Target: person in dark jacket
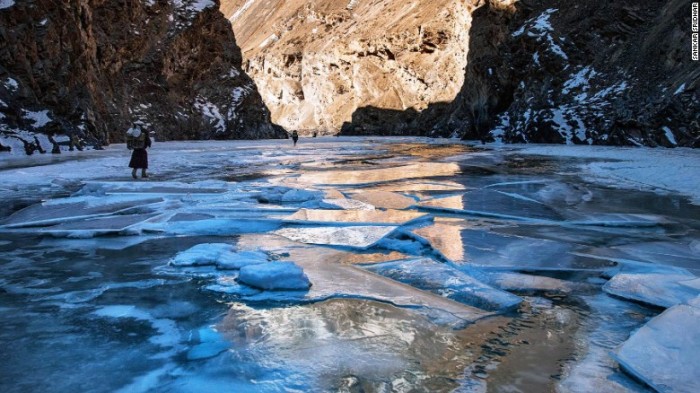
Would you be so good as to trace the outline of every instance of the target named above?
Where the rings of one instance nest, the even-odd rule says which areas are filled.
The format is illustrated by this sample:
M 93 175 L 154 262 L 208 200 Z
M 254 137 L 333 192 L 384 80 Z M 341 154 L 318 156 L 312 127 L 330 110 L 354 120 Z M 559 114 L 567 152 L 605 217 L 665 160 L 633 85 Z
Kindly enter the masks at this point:
M 299 138 L 298 132 L 296 130 L 292 132 L 292 137 L 294 145 L 295 147 L 297 143 Z
M 132 170 L 132 176 L 135 180 L 137 177 L 137 169 L 141 169 L 141 178 L 148 178 L 147 170 L 148 168 L 148 161 L 147 148 L 151 147 L 151 140 L 147 132 L 143 131 L 140 126 L 134 123 L 131 128 L 127 132 L 127 148 L 133 150 L 129 166 Z

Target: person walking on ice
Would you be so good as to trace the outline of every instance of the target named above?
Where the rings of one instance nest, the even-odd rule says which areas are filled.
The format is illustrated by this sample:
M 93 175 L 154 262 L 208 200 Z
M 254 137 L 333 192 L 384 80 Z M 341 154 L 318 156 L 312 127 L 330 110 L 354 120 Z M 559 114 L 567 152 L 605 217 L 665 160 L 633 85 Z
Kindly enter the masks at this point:
M 292 137 L 294 145 L 295 147 L 297 143 L 299 138 L 298 132 L 296 130 L 292 132 Z
M 133 123 L 131 128 L 127 132 L 127 147 L 129 150 L 133 150 L 129 164 L 129 167 L 132 168 L 132 177 L 137 180 L 137 169 L 141 169 L 141 178 L 148 178 L 147 170 L 148 168 L 148 161 L 147 148 L 151 147 L 152 142 L 147 132 L 143 131 L 140 125 Z

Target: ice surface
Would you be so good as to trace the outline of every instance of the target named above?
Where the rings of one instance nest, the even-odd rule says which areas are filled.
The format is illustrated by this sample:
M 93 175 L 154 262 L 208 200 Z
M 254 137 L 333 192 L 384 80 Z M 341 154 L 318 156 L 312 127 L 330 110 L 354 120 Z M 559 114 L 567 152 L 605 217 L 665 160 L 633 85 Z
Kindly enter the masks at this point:
M 214 357 L 227 350 L 231 347 L 230 343 L 226 341 L 222 335 L 216 331 L 210 328 L 201 328 L 193 336 L 191 341 L 198 342 L 187 353 L 187 360 L 200 360 Z
M 536 201 L 489 189 L 483 189 L 468 192 L 460 195 L 424 201 L 418 205 L 423 208 L 433 210 L 439 210 L 470 215 L 495 218 L 531 221 L 556 221 L 561 220 L 561 216 L 549 206 Z
M 406 209 L 416 204 L 415 200 L 406 196 L 397 193 L 386 191 L 364 191 L 352 194 L 352 199 L 364 202 L 379 208 L 388 209 Z
M 257 288 L 268 290 L 306 290 L 312 285 L 302 268 L 292 262 L 270 262 L 267 263 L 245 266 L 241 268 L 239 276 L 239 281 L 247 285 Z
M 372 225 L 376 226 L 385 225 L 404 225 L 417 220 L 430 218 L 427 214 L 417 212 L 394 210 L 321 210 L 303 209 L 283 220 L 288 223 L 331 224 L 336 226 L 344 224 L 349 225 Z
M 489 286 L 462 272 L 442 263 L 438 263 L 432 260 L 423 258 L 423 259 L 390 262 L 363 267 L 371 271 L 423 290 L 428 290 L 441 296 L 486 310 L 503 312 L 517 307 L 522 300 L 516 296 Z
M 355 226 L 351 227 L 316 227 L 288 228 L 280 229 L 271 233 L 299 242 L 313 244 L 343 246 L 361 249 L 366 249 L 374 245 L 383 238 L 392 232 L 398 227 L 392 226 Z
M 357 200 L 349 199 L 342 197 L 344 198 L 327 199 L 323 199 L 320 207 L 325 208 L 349 210 L 361 210 L 370 211 L 375 210 L 374 206 L 364 202 Z
M 604 285 L 603 289 L 610 294 L 643 303 L 665 308 L 689 301 L 700 294 L 697 288 L 682 284 L 683 282 L 695 280 L 695 276 L 688 272 L 682 273 L 677 269 L 667 271 L 657 268 L 652 267 L 646 272 L 623 272 L 616 275 Z
M 649 385 L 659 392 L 677 392 L 692 393 L 700 391 L 700 335 L 696 333 L 700 322 L 700 305 L 696 299 L 689 303 L 677 305 L 668 309 L 635 332 L 613 355 L 624 369 Z
M 215 265 L 220 269 L 239 269 L 247 265 L 264 263 L 268 261 L 266 253 L 251 251 L 236 252 L 236 247 L 232 245 L 223 243 L 207 243 L 205 244 L 199 244 L 187 250 L 178 253 L 170 262 L 173 266 L 194 266 Z
M 513 291 L 517 293 L 538 292 L 544 292 L 558 294 L 567 294 L 585 292 L 592 292 L 595 288 L 593 285 L 563 280 L 545 276 L 508 272 L 495 272 L 491 273 L 487 273 L 479 277 L 489 284 L 506 291 Z
M 159 334 L 149 340 L 154 344 L 166 347 L 179 347 L 181 336 L 174 321 L 167 319 L 160 319 L 154 318 L 151 314 L 132 305 L 112 305 L 99 308 L 92 314 L 102 317 L 117 319 L 122 318 L 129 318 L 146 321 L 150 323 L 157 330 Z
M 450 176 L 459 172 L 459 166 L 453 163 L 429 163 L 427 162 L 391 168 L 373 169 L 358 171 L 328 171 L 302 174 L 299 178 L 299 182 L 304 183 L 334 185 L 364 185 L 410 179 L 431 177 Z
M 5 220 L 1 221 L 0 225 L 10 228 L 15 228 L 52 225 L 69 221 L 112 214 L 122 213 L 134 208 L 164 201 L 160 198 L 146 197 L 99 197 L 89 196 L 54 200 L 40 204 L 33 205 L 17 212 Z

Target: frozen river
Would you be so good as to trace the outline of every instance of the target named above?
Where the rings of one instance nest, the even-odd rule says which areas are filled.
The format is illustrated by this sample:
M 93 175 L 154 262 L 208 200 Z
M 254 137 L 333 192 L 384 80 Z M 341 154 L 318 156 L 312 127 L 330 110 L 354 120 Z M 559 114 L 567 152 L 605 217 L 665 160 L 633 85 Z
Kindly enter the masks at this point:
M 0 333 L 0 390 L 4 392 L 330 392 L 599 392 L 700 392 L 700 188 L 700 154 L 692 150 L 626 149 L 545 146 L 523 147 L 473 147 L 447 140 L 360 138 L 303 139 L 295 149 L 289 141 L 157 143 L 150 152 L 151 179 L 132 181 L 125 146 L 59 156 L 9 157 L 0 162 Z

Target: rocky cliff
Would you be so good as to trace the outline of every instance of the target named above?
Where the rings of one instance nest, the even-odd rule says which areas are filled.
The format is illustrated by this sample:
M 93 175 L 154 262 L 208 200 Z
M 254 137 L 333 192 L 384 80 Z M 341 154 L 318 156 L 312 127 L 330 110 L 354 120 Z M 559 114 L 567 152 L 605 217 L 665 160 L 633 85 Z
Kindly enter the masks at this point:
M 698 83 L 700 63 L 691 61 L 690 2 L 683 0 L 622 0 L 613 2 L 548 0 L 482 0 L 436 1 L 362 0 L 344 1 L 320 0 L 223 0 L 221 9 L 230 19 L 243 48 L 246 68 L 258 84 L 275 120 L 290 128 L 318 128 L 335 132 L 343 121 L 342 134 L 462 136 L 469 139 L 502 140 L 506 142 L 533 142 L 630 145 L 695 146 L 700 145 Z
M 425 110 L 429 103 L 453 101 L 464 82 L 471 2 L 447 0 L 266 0 L 222 0 L 222 11 L 231 21 L 245 58 L 245 69 L 255 80 L 266 103 L 272 112 L 273 120 L 287 128 L 336 133 L 359 107 L 371 106 L 400 113 L 407 110 L 419 112 Z
M 131 121 L 140 121 L 164 139 L 211 139 L 284 137 L 284 131 L 270 122 L 270 116 L 253 82 L 241 69 L 242 58 L 229 23 L 218 10 L 218 0 L 64 0 L 3 0 L 0 4 L 0 126 L 5 137 L 26 135 L 28 130 L 52 133 L 79 134 L 96 142 L 120 140 Z
M 437 121 L 433 131 L 443 134 L 458 131 L 468 138 L 502 139 L 507 142 L 530 142 L 700 147 L 700 96 L 698 92 L 700 77 L 700 63 L 691 60 L 690 2 L 682 0 L 622 0 L 611 2 L 580 0 L 575 2 L 554 0 L 509 2 L 490 0 L 472 14 L 471 40 L 464 86 L 446 116 Z M 427 127 L 435 119 L 424 118 L 421 123 Z

